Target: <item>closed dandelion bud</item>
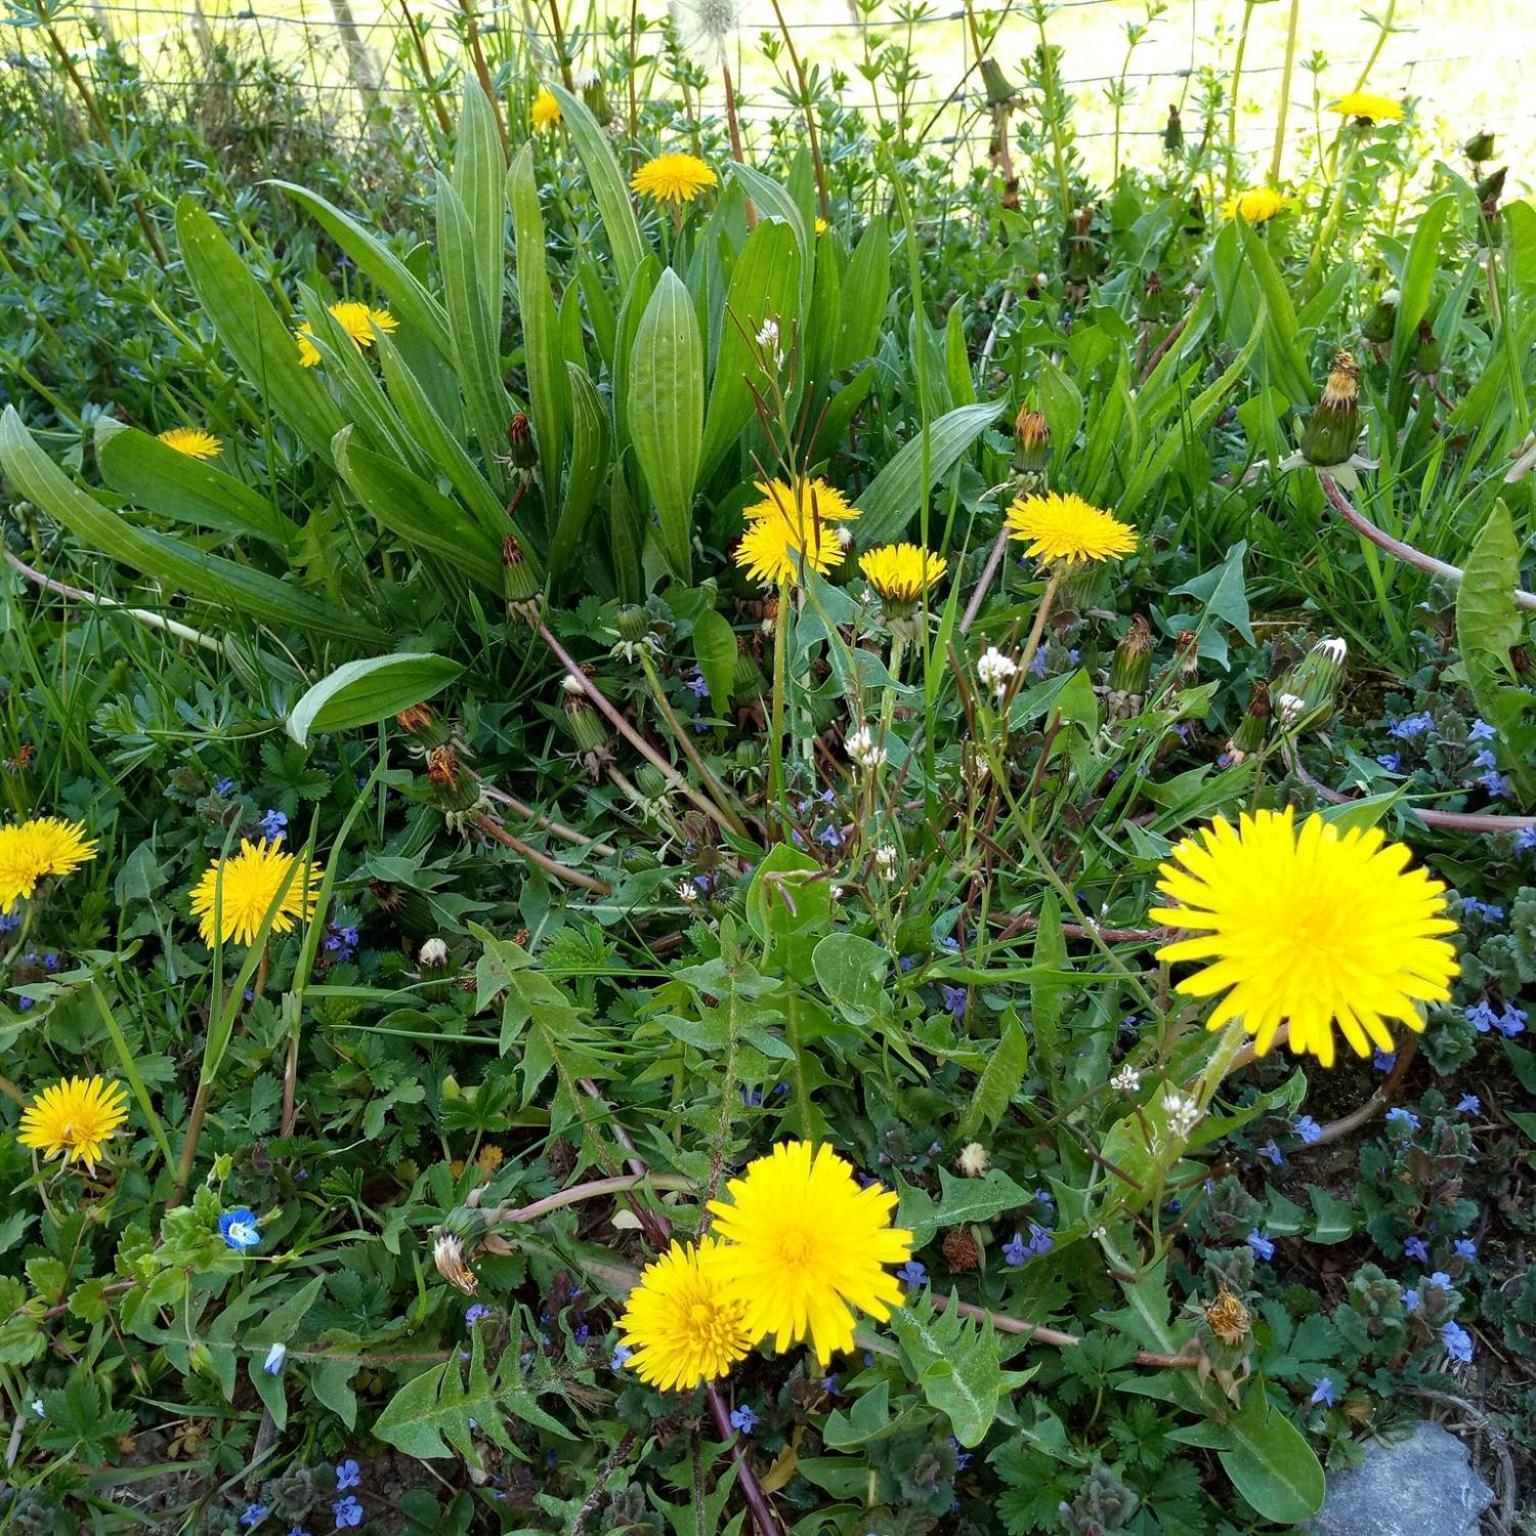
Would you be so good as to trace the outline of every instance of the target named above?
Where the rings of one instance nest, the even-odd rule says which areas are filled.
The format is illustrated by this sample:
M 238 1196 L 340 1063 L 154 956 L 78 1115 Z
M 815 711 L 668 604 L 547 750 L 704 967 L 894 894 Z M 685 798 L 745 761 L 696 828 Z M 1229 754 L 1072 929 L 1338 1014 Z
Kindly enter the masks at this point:
M 1160 680 L 1163 690 L 1171 694 L 1176 693 L 1193 684 L 1198 675 L 1198 636 L 1194 631 L 1179 631 L 1175 638 L 1173 658 Z
M 430 933 L 436 925 L 429 903 L 423 893 L 404 886 L 396 885 L 375 878 L 370 881 L 370 891 L 380 909 L 395 925 L 402 934 L 413 939 L 421 938 Z
M 1248 756 L 1261 749 L 1268 738 L 1272 713 L 1268 685 L 1261 680 L 1255 682 L 1247 711 L 1227 746 L 1233 765 L 1241 764 Z
M 1323 391 L 1304 432 L 1301 448 L 1302 455 L 1311 465 L 1327 468 L 1347 462 L 1354 454 L 1360 437 L 1361 425 L 1358 394 L 1358 364 L 1351 353 L 1341 350 L 1337 354 Z
M 998 63 L 993 58 L 982 59 L 980 70 L 988 104 L 995 107 L 1009 103 L 1017 94 L 1016 89 L 1007 79 Z
M 1050 444 L 1050 432 L 1048 422 L 1042 413 L 1026 405 L 1018 412 L 1014 429 L 1016 448 L 1014 460 L 1015 471 L 1020 474 L 1039 473 L 1046 467 Z
M 647 798 L 654 800 L 659 798 L 667 791 L 667 780 L 661 771 L 653 764 L 648 762 L 641 765 L 635 775 L 635 784 Z
M 507 427 L 510 462 L 516 469 L 530 471 L 537 466 L 537 451 L 531 424 L 526 414 L 519 412 L 513 416 Z
M 465 770 L 452 747 L 445 745 L 432 749 L 427 758 L 427 774 L 429 782 L 437 793 L 438 804 L 451 826 L 458 831 L 465 815 L 478 804 L 480 797 L 478 782 L 473 774 Z
M 1144 707 L 1152 663 L 1153 635 L 1149 625 L 1143 615 L 1134 615 L 1116 650 L 1109 674 L 1107 701 L 1110 717 L 1118 719 L 1128 719 L 1140 713 Z
M 1495 138 L 1492 133 L 1485 130 L 1474 135 L 1466 141 L 1463 147 L 1464 153 L 1476 165 L 1492 159 L 1495 151 Z
M 617 616 L 617 629 L 622 639 L 632 643 L 643 640 L 649 632 L 650 624 L 649 617 L 643 606 L 636 604 L 624 604 L 619 608 Z
M 613 121 L 614 114 L 603 79 L 597 73 L 591 73 L 582 82 L 582 100 L 601 126 L 606 127 Z
M 754 771 L 762 766 L 764 753 L 761 743 L 753 740 L 738 741 L 734 751 L 734 761 L 737 768 L 743 771 Z
M 1175 155 L 1182 150 L 1184 143 L 1184 135 L 1180 111 L 1177 105 L 1170 105 L 1163 135 L 1163 147 L 1166 154 Z
M 572 694 L 567 697 L 565 709 L 566 723 L 577 748 L 583 753 L 594 752 L 607 747 L 610 742 L 610 735 L 605 720 L 584 694 Z
M 509 533 L 502 538 L 502 558 L 504 594 L 510 611 L 531 623 L 538 619 L 541 599 L 540 589 L 516 536 Z
M 1399 297 L 1397 290 L 1393 289 L 1382 294 L 1362 324 L 1362 333 L 1366 340 L 1379 345 L 1390 342 L 1394 333 Z
M 970 1229 L 958 1225 L 946 1232 L 941 1247 L 951 1274 L 962 1274 L 979 1268 L 981 1256 L 980 1247 Z
M 1272 690 L 1271 705 L 1282 726 L 1289 728 L 1304 724 L 1315 727 L 1324 723 L 1332 713 L 1347 654 L 1347 643 L 1339 637 L 1318 641 L 1304 658 L 1285 673 Z
M 413 736 L 436 735 L 437 723 L 434 711 L 427 704 L 419 703 L 398 712 L 395 718 L 400 729 Z
M 636 844 L 625 848 L 621 858 L 622 867 L 629 873 L 638 873 L 661 867 L 661 858 L 652 849 Z
M 1413 366 L 1416 373 L 1424 377 L 1432 377 L 1439 372 L 1441 364 L 1441 347 L 1429 321 L 1426 317 L 1420 321 L 1417 334 L 1416 348 Z
M 200 1340 L 194 1340 L 190 1345 L 187 1352 L 189 1369 L 194 1374 L 205 1376 L 216 1381 L 217 1376 L 212 1353 L 207 1344 Z

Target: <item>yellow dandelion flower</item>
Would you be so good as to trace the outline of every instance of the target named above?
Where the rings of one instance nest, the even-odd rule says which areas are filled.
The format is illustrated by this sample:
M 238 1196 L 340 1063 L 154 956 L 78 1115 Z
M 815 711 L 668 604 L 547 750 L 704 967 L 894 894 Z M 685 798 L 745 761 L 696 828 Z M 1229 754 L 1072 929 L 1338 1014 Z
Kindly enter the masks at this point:
M 859 568 L 886 606 L 909 611 L 919 603 L 925 593 L 942 579 L 947 569 L 946 558 L 909 543 L 878 546 L 860 557 Z
M 891 1225 L 898 1196 L 878 1185 L 859 1187 L 850 1164 L 828 1147 L 815 1148 L 808 1142 L 786 1142 L 749 1164 L 744 1176 L 728 1182 L 729 1201 L 710 1201 L 716 1231 L 725 1241 L 717 1260 L 723 1275 L 744 1304 L 744 1328 L 754 1342 L 772 1336 L 779 1352 L 808 1337 L 822 1363 L 853 1346 L 856 1307 L 883 1322 L 902 1301 L 901 1285 L 885 1266 L 902 1264 L 911 1254 L 912 1234 Z
M 632 191 L 657 201 L 678 204 L 691 202 L 701 192 L 718 184 L 716 173 L 704 161 L 685 153 L 668 153 L 653 158 L 637 170 L 630 184 Z
M 329 305 L 329 312 L 358 347 L 366 349 L 373 345 L 374 329 L 387 334 L 396 330 L 399 324 L 388 310 L 372 307 L 359 301 L 343 301 Z M 312 329 L 307 322 L 298 327 L 295 337 L 299 347 L 301 367 L 314 367 L 321 361 L 321 354 L 314 342 Z
M 1224 207 L 1224 216 L 1229 219 L 1240 217 L 1250 224 L 1260 224 L 1266 222 L 1288 209 L 1288 201 L 1283 195 L 1269 187 L 1256 187 L 1244 191 L 1228 199 Z
M 1136 549 L 1136 531 L 1107 512 L 1094 506 L 1077 495 L 1053 493 L 1016 498 L 1006 516 L 1005 525 L 1011 537 L 1027 543 L 1027 554 L 1034 558 L 1068 567 L 1118 558 Z
M 742 1303 L 725 1284 L 719 1266 L 720 1244 L 707 1237 L 697 1247 L 675 1243 L 644 1270 L 617 1325 L 624 1343 L 632 1352 L 626 1363 L 644 1382 L 662 1390 L 686 1390 L 727 1375 L 731 1365 L 747 1354 L 751 1342 L 744 1329 Z
M 531 106 L 530 115 L 531 125 L 535 131 L 543 131 L 552 129 L 562 121 L 562 113 L 558 101 L 547 86 L 541 86 Z
M 1262 1055 L 1270 1049 L 1281 1023 L 1289 1021 L 1289 1048 L 1331 1067 L 1335 1058 L 1335 1023 L 1358 1056 L 1394 1049 L 1388 1019 L 1422 1032 L 1421 1004 L 1445 1001 L 1460 964 L 1446 938 L 1456 927 L 1446 916 L 1445 886 L 1421 868 L 1409 869 L 1410 849 L 1387 841 L 1380 828 L 1339 830 L 1314 813 L 1297 830 L 1292 809 L 1243 814 L 1236 829 L 1223 817 L 1181 842 L 1160 869 L 1159 889 L 1176 904 L 1150 912 L 1153 921 L 1197 933 L 1160 948 L 1160 960 L 1210 962 L 1177 984 L 1181 994 L 1203 998 L 1226 992 L 1207 1022 L 1212 1031 L 1238 1018 Z
M 221 439 L 199 428 L 179 427 L 159 433 L 158 440 L 180 453 L 196 459 L 209 459 L 217 456 L 222 447 Z
M 1397 122 L 1403 120 L 1403 103 L 1398 99 L 1367 91 L 1354 91 L 1343 96 L 1329 108 L 1349 119 L 1376 124 Z
M 321 877 L 315 868 L 296 867 L 299 861 L 275 842 L 242 840 L 240 852 L 207 868 L 191 895 L 191 913 L 200 920 L 201 937 L 209 946 L 232 939 L 250 945 L 275 902 L 277 907 L 269 932 L 280 935 L 293 929 L 295 918 L 308 919 L 313 913 Z M 214 922 L 218 906 L 218 927 Z
M 84 825 L 54 817 L 45 817 L 0 826 L 0 915 L 9 915 L 21 899 L 31 899 L 39 881 L 47 877 L 67 875 L 80 865 L 96 858 L 98 843 L 86 838 Z
M 803 488 L 797 504 L 787 485 L 774 481 L 769 500 L 747 509 L 747 527 L 733 556 L 735 564 L 753 580 L 771 586 L 802 580 L 805 569 L 824 574 L 842 564 L 846 549 L 831 519 L 835 516 L 846 519 L 858 516 L 835 491 L 825 501 Z M 841 513 L 829 510 L 840 505 Z
M 818 236 L 825 234 L 830 227 L 829 221 L 818 215 L 814 221 L 814 233 Z
M 749 521 L 782 516 L 801 523 L 851 521 L 860 515 L 847 501 L 841 492 L 821 478 L 807 479 L 800 477 L 793 489 L 781 480 L 775 479 L 767 483 L 757 482 L 756 487 L 764 499 L 745 508 L 744 515 Z
M 103 1144 L 111 1140 L 128 1117 L 127 1105 L 122 1085 L 95 1077 L 63 1079 L 39 1093 L 23 1111 L 18 1132 L 19 1144 L 41 1153 L 45 1159 L 62 1156 L 65 1163 L 78 1162 L 93 1170 L 102 1155 Z

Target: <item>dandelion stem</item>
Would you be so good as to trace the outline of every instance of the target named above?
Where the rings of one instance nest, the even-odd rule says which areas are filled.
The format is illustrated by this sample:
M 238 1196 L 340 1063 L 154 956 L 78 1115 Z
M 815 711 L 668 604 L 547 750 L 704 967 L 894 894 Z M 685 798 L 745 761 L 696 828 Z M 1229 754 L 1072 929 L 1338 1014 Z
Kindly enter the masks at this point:
M 1042 595 L 1018 665 L 1018 676 L 1027 676 L 1039 647 L 1044 627 L 1062 579 L 1062 569 L 1053 565 Z
M 739 1485 L 761 1536 L 783 1536 L 783 1530 L 764 1494 L 742 1446 L 741 1437 L 731 1425 L 729 1412 L 717 1382 L 711 1381 L 705 1387 L 716 1431 L 729 1442 L 732 1455 L 738 1469 Z

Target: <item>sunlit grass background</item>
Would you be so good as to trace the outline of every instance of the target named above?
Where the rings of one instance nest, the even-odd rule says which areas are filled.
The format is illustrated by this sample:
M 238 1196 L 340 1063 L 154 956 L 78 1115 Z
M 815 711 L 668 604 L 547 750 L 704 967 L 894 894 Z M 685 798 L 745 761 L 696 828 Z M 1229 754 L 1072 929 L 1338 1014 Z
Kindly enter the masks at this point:
M 1380 33 L 1376 20 L 1329 0 L 1300 0 L 1299 46 L 1292 90 L 1290 143 L 1311 124 L 1315 102 L 1356 86 L 1368 64 L 1371 89 L 1414 97 L 1437 151 L 1449 155 L 1474 131 L 1486 128 L 1499 134 L 1499 159 L 1511 162 L 1511 187 L 1531 185 L 1528 155 L 1536 143 L 1536 109 L 1522 90 L 1522 75 L 1536 45 L 1536 4 L 1531 0 L 1377 0 L 1374 16 L 1390 22 L 1389 33 L 1371 64 Z M 1151 161 L 1170 103 L 1194 104 L 1200 67 L 1231 69 L 1244 0 L 1172 0 L 1128 60 L 1124 158 Z M 352 90 L 332 0 L 201 0 L 206 38 L 298 69 L 308 85 L 342 110 Z M 1064 50 L 1064 73 L 1078 102 L 1074 118 L 1089 168 L 1103 176 L 1111 163 L 1112 85 L 1127 66 L 1126 26 L 1146 20 L 1144 0 L 1064 0 L 1049 17 L 1049 39 Z M 170 0 L 85 0 L 85 6 L 160 79 L 195 79 L 199 68 L 193 7 Z M 920 122 L 948 96 L 970 61 L 963 12 L 952 0 L 901 17 L 892 4 L 879 7 L 871 31 L 909 47 L 928 77 L 913 93 Z M 1290 0 L 1262 0 L 1254 5 L 1244 66 L 1239 140 L 1260 167 L 1267 163 L 1277 113 Z M 869 102 L 871 88 L 856 70 L 866 46 L 846 0 L 782 0 L 806 63 L 845 74 L 844 101 Z M 743 0 L 735 61 L 746 122 L 761 124 L 786 110 L 760 39 L 777 31 L 771 4 Z M 548 51 L 545 15 L 532 0 L 472 0 L 488 52 L 503 59 L 532 42 Z M 349 14 L 388 88 L 400 86 L 392 61 L 403 39 L 401 0 L 350 0 Z M 455 59 L 464 10 L 449 0 L 405 0 L 426 31 L 435 62 Z M 979 15 L 1006 13 L 994 54 L 1017 82 L 1020 60 L 1038 43 L 1038 32 L 1021 5 L 1002 7 L 982 2 Z M 572 36 L 630 8 L 618 0 L 563 5 L 565 27 Z M 954 155 L 959 166 L 986 153 L 985 136 L 978 125 Z M 12 31 L 16 51 L 38 53 L 36 36 Z M 965 87 L 974 101 L 975 75 Z M 653 2 L 641 14 L 660 14 Z

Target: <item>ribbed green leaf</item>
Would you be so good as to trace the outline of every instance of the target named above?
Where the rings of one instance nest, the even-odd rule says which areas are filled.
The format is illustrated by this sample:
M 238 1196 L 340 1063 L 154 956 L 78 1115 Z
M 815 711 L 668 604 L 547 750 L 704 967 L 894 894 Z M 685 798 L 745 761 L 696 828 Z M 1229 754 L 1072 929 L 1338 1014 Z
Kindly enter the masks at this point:
M 923 494 L 923 440 L 920 432 L 903 445 L 860 496 L 856 504 L 861 515 L 858 527 L 861 546 L 867 547 L 901 538 Z M 932 423 L 929 433 L 929 469 L 932 483 L 946 475 L 999 415 L 1005 402 L 995 401 L 957 407 Z
M 870 220 L 851 257 L 842 285 L 842 316 L 837 345 L 832 356 L 832 369 L 839 373 L 870 356 L 877 344 L 889 294 L 890 276 L 890 237 L 885 217 L 877 216 Z
M 35 503 L 93 549 L 134 568 L 171 589 L 219 607 L 240 610 L 283 630 L 294 625 L 316 634 L 354 642 L 379 644 L 385 637 L 375 626 L 347 616 L 338 606 L 316 598 L 283 581 L 219 557 L 203 553 L 175 539 L 141 529 L 85 492 L 58 469 L 36 443 L 12 406 L 0 418 L 0 464 L 18 494 Z
M 506 430 L 513 414 L 501 374 L 497 334 L 492 324 L 490 307 L 478 277 L 474 232 L 461 201 L 452 185 L 440 175 L 437 182 L 438 243 L 449 321 L 451 354 L 465 397 L 468 416 L 492 480 L 504 491 L 508 482 L 499 460 L 506 450 Z
M 565 424 L 570 410 L 570 388 L 566 374 L 556 312 L 546 271 L 544 226 L 533 169 L 532 144 L 525 144 L 506 176 L 507 195 L 511 205 L 516 251 L 518 294 L 524 338 L 531 412 L 546 505 L 558 505 L 561 466 L 564 455 Z
M 715 713 L 723 717 L 731 702 L 738 649 L 736 638 L 729 621 L 715 609 L 707 609 L 696 618 L 693 639 L 695 655 Z
M 699 463 L 703 423 L 703 350 L 690 294 L 671 268 L 664 271 L 636 332 L 629 379 L 630 431 L 634 449 L 660 518 L 660 547 L 675 575 L 686 581 L 691 567 L 691 504 Z
M 621 289 L 627 290 L 646 253 L 625 183 L 600 124 L 581 100 L 553 81 L 549 87 L 561 105 L 563 123 L 581 160 L 588 185 L 605 228 Z
M 1438 264 L 1439 241 L 1446 222 L 1455 209 L 1455 195 L 1447 192 L 1430 204 L 1419 219 L 1404 263 L 1392 341 L 1392 369 L 1395 376 L 1401 374 L 1417 346 L 1419 325 L 1427 313 Z
M 598 493 L 605 483 L 609 436 L 607 411 L 597 389 L 583 369 L 567 363 L 572 409 L 572 443 L 569 474 L 566 481 L 565 496 L 548 560 L 550 574 L 558 580 L 579 548 Z
M 771 179 L 749 166 L 733 164 L 729 173 L 736 179 L 764 217 L 786 222 L 793 231 L 800 256 L 800 296 L 799 313 L 804 314 L 810 310 L 814 267 L 811 232 L 798 205 L 787 190 Z
M 627 288 L 619 314 L 615 346 L 614 383 L 614 416 L 616 432 L 616 457 L 620 457 L 630 444 L 629 417 L 629 383 L 635 336 L 655 289 L 661 269 L 658 259 L 652 254 L 641 264 Z
M 303 206 L 365 275 L 377 284 L 388 301 L 389 308 L 402 325 L 418 332 L 443 354 L 449 355 L 450 347 L 447 316 L 441 304 L 381 242 L 353 218 L 316 193 L 304 187 L 280 179 L 267 183 L 281 188 Z
M 176 221 L 179 243 L 187 275 L 208 318 L 244 376 L 261 393 L 276 414 L 288 424 L 312 450 L 323 455 L 331 436 L 343 423 L 340 412 L 315 371 L 300 365 L 298 344 L 263 289 L 207 212 L 187 195 L 177 205 Z
M 105 483 L 140 507 L 164 517 L 284 546 L 297 530 L 277 509 L 239 480 L 208 463 L 186 455 L 144 432 L 104 416 L 98 418 L 95 435 L 97 459 Z
M 452 180 L 472 231 L 479 288 L 489 308 L 493 331 L 499 333 L 504 282 L 505 204 L 503 189 L 506 164 L 492 106 L 477 79 L 466 74 Z
M 752 417 L 754 400 L 747 381 L 758 373 L 756 337 L 767 319 L 776 320 L 783 343 L 789 344 L 797 318 L 799 254 L 791 228 L 782 222 L 761 222 L 748 239 L 732 271 L 709 401 L 699 471 L 706 478 Z
M 285 724 L 289 734 L 299 745 L 307 745 L 312 734 L 354 729 L 382 721 L 435 695 L 464 671 L 461 663 L 429 653 L 400 653 L 348 662 L 308 689 L 293 708 Z
M 462 570 L 499 594 L 504 583 L 497 541 L 477 525 L 457 504 L 404 466 L 351 440 L 354 429 L 349 426 L 338 433 L 331 449 L 340 474 L 364 507 L 380 524 L 402 537 L 410 547 L 424 550 Z

